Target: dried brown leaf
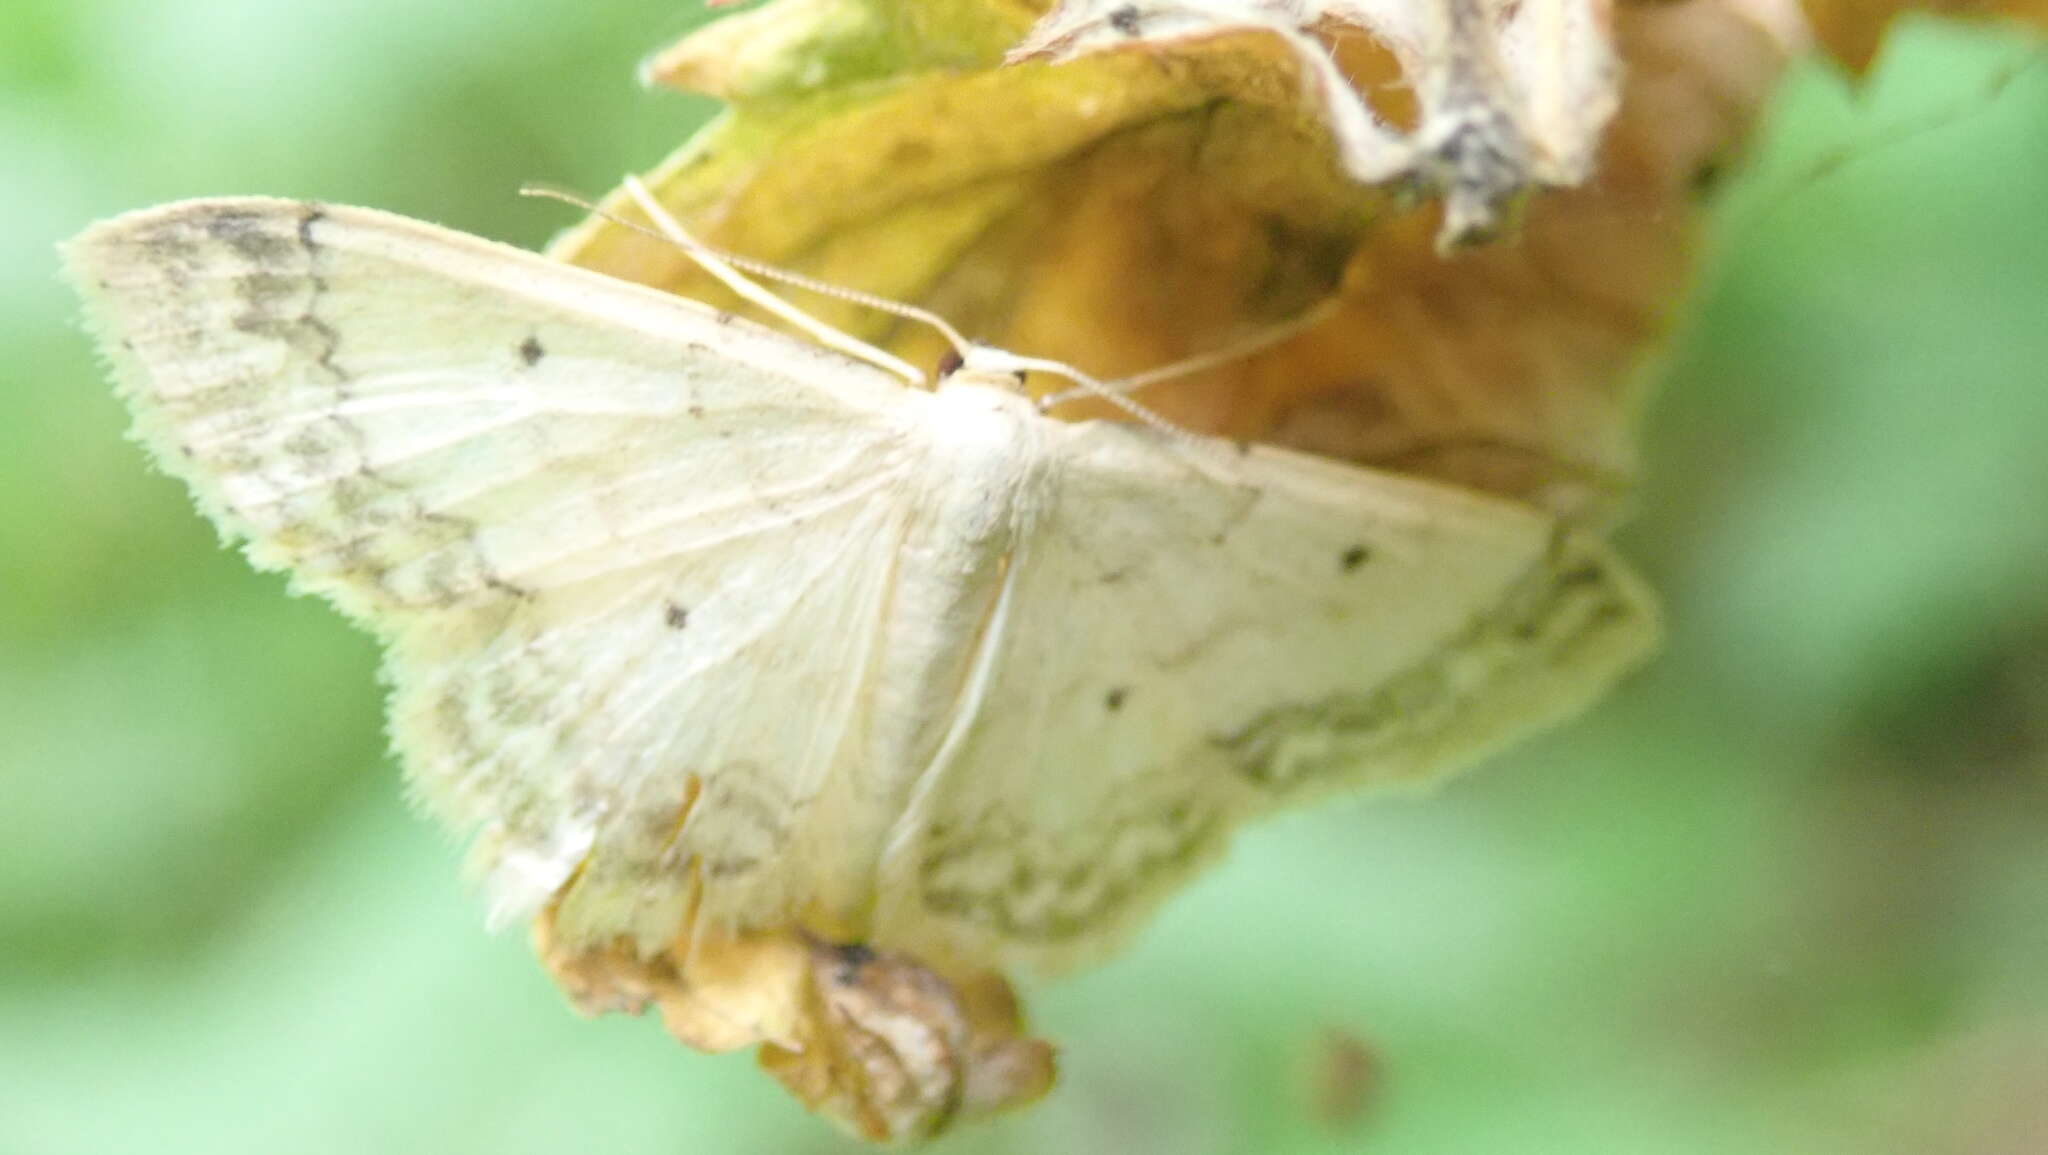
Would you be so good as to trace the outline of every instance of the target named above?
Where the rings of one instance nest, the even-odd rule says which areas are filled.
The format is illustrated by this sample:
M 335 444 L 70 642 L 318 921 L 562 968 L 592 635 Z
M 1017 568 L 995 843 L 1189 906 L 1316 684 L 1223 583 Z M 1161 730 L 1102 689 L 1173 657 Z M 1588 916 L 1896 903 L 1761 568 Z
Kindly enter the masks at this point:
M 566 945 L 558 938 L 551 911 L 535 923 L 536 952 L 582 1013 L 641 1013 L 652 1006 L 674 1038 L 696 1049 L 716 1053 L 758 1046 L 760 1064 L 808 1107 L 874 1143 L 929 1138 L 960 1121 L 978 1119 L 1033 1102 L 1050 1090 L 1057 1070 L 1051 1045 L 1026 1036 L 1016 998 L 1000 975 L 975 973 L 953 982 L 907 956 L 821 942 L 795 929 L 691 941 L 682 937 L 660 950 L 646 953 L 624 940 L 593 947 Z

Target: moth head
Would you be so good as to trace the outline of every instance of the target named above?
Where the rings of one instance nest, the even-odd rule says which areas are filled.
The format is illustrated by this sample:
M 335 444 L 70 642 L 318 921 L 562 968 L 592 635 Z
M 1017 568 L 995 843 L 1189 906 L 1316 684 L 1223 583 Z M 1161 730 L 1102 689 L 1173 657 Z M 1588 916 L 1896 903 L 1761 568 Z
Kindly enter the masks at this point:
M 942 356 L 936 371 L 940 384 L 970 384 L 1008 391 L 1023 396 L 1029 396 L 1029 374 L 1034 371 L 1049 372 L 1071 379 L 1078 372 L 1058 362 L 1024 357 L 997 347 L 976 342 L 964 342 Z

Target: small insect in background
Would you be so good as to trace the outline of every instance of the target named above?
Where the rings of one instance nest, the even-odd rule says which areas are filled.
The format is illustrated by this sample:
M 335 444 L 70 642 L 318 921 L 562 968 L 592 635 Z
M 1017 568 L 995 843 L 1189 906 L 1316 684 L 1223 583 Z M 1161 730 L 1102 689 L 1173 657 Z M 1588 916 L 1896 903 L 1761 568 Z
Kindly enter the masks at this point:
M 1325 1028 L 1308 1043 L 1300 1064 L 1298 1093 L 1309 1116 L 1326 1129 L 1336 1134 L 1352 1134 L 1362 1129 L 1385 1095 L 1386 1074 L 1384 1059 L 1361 1034 L 1345 1026 L 1334 1025 Z

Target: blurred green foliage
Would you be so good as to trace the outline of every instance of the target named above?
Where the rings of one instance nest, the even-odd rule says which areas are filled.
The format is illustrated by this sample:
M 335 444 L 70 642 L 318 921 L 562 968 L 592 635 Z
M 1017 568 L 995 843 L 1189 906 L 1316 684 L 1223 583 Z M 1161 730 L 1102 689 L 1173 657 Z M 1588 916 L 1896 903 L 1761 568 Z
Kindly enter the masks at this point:
M 1663 370 L 1639 518 L 1625 543 L 1669 596 L 1672 637 L 1665 657 L 1592 718 L 1425 799 L 1336 805 L 1261 827 L 1112 966 L 1035 994 L 1038 1025 L 1065 1044 L 1065 1086 L 1040 1110 L 943 1144 L 957 1152 L 1827 1153 L 2048 1151 L 2048 182 L 2048 68 L 2032 68 L 1990 100 L 1984 86 L 2031 48 L 2017 39 L 1921 24 L 1899 37 L 1861 97 L 1819 65 L 1788 82 L 1757 155 L 1726 195 L 1714 261 Z M 370 643 L 218 548 L 175 484 L 146 472 L 55 281 L 52 244 L 94 217 L 179 196 L 257 191 L 371 204 L 532 245 L 566 222 L 562 208 L 513 196 L 530 179 L 598 190 L 665 153 L 710 109 L 630 84 L 633 61 L 698 19 L 695 7 L 648 0 L 516 5 L 254 0 L 0 0 L 0 846 L 0 1152 L 825 1152 L 845 1147 L 739 1058 L 688 1054 L 647 1021 L 577 1021 L 514 936 L 486 937 L 446 839 L 408 813 L 381 739 Z M 1386 1079 L 1357 1130 L 1333 1134 L 1305 1108 L 1305 1066 L 1333 1026 L 1368 1042 Z

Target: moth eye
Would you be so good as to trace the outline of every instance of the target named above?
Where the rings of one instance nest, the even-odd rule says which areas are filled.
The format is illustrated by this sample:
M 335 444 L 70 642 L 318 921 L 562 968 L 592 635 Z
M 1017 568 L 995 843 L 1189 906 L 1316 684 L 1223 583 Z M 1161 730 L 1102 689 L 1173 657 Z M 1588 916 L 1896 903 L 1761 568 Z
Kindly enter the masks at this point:
M 956 350 L 948 350 L 940 358 L 937 365 L 937 376 L 941 379 L 949 377 L 960 369 L 964 364 L 964 357 Z

